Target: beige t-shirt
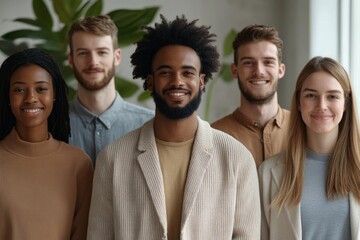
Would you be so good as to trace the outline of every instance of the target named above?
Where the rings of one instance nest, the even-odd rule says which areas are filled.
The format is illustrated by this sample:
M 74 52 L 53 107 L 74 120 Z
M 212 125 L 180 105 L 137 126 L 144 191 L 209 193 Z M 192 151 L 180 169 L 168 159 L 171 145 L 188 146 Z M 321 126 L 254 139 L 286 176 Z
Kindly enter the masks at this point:
M 165 196 L 168 227 L 168 239 L 173 240 L 180 239 L 180 234 L 182 210 L 184 190 L 186 181 L 187 174 L 194 138 L 184 142 L 167 142 L 156 139 L 157 147 L 163 176 Z

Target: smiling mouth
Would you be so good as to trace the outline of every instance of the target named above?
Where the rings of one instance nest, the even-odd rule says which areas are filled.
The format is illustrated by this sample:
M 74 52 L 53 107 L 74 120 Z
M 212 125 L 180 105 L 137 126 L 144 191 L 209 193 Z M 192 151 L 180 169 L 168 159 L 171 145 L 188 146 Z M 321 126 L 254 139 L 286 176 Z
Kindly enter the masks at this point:
M 251 84 L 258 85 L 264 85 L 268 83 L 269 82 L 271 81 L 268 80 L 254 80 L 250 81 Z
M 22 111 L 24 111 L 26 113 L 35 113 L 39 112 L 43 110 L 43 108 L 28 108 L 24 109 L 23 107 Z

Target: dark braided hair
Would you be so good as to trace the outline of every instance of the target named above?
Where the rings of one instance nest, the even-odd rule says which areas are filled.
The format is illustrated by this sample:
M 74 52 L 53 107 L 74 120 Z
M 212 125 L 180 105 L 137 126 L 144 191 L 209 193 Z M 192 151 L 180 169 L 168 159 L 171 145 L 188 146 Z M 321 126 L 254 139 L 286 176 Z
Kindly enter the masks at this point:
M 0 141 L 7 136 L 15 124 L 16 120 L 9 105 L 10 101 L 9 97 L 10 79 L 14 72 L 20 67 L 28 65 L 38 65 L 49 73 L 52 79 L 53 88 L 55 99 L 52 111 L 48 119 L 48 130 L 52 135 L 56 139 L 67 143 L 70 135 L 69 112 L 69 106 L 67 96 L 68 92 L 68 88 L 66 83 L 62 76 L 60 71 L 56 63 L 51 56 L 39 49 L 35 48 L 30 48 L 14 54 L 8 57 L 1 66 L 0 71 Z
M 217 72 L 220 66 L 219 59 L 219 54 L 216 47 L 212 44 L 215 40 L 216 35 L 209 32 L 210 27 L 204 26 L 199 27 L 195 25 L 198 20 L 194 20 L 189 23 L 183 14 L 182 17 L 176 17 L 176 19 L 172 21 L 167 21 L 163 15 L 159 15 L 162 19 L 161 23 L 156 23 L 154 28 L 146 26 L 142 27 L 146 32 L 141 40 L 137 43 L 137 47 L 135 51 L 131 56 L 131 63 L 134 67 L 133 72 L 133 78 L 140 78 L 145 80 L 152 71 L 152 61 L 157 52 L 162 48 L 168 45 L 183 45 L 191 48 L 196 52 L 200 59 L 201 64 L 201 68 L 200 72 L 205 75 L 204 83 L 205 83 L 212 78 L 212 73 Z M 143 85 L 144 90 L 148 90 L 146 80 Z

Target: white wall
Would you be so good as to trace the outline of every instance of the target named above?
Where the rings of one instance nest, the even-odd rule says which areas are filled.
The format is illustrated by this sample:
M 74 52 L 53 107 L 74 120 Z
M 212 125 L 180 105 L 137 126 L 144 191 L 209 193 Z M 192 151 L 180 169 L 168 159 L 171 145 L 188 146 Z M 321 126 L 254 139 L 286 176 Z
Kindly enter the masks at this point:
M 280 103 L 286 107 L 292 92 L 293 83 L 300 65 L 304 63 L 303 59 L 307 57 L 308 47 L 306 43 L 302 38 L 306 40 L 307 32 L 307 25 L 303 25 L 303 19 L 307 14 L 306 4 L 301 0 L 187 0 L 179 1 L 171 0 L 104 0 L 104 13 L 114 9 L 123 8 L 139 8 L 156 5 L 161 7 L 160 12 L 169 19 L 173 19 L 177 15 L 185 14 L 189 20 L 199 19 L 199 24 L 212 26 L 211 30 L 218 35 L 217 45 L 221 54 L 222 50 L 223 39 L 230 29 L 241 30 L 244 26 L 255 23 L 275 26 L 280 31 L 280 35 L 284 38 L 285 45 L 284 54 L 287 70 L 285 78 L 281 81 L 279 92 Z M 240 103 L 239 91 L 236 81 L 226 84 L 222 81 L 217 81 L 215 85 L 211 107 L 210 122 L 219 118 L 224 115 L 233 111 Z M 17 17 L 33 17 L 31 4 L 32 0 L 2 0 L 0 11 L 0 34 L 27 26 L 20 24 L 15 24 L 11 20 Z M 129 57 L 134 49 L 134 47 L 123 49 L 123 60 L 118 70 L 121 75 L 126 76 L 131 80 L 131 67 Z M 206 94 L 205 92 L 202 104 L 198 112 L 200 116 L 204 115 L 204 109 Z M 151 100 L 145 105 L 151 108 L 154 107 Z M 0 61 L 4 60 L 4 55 L 0 55 Z M 233 58 L 229 58 L 225 60 L 230 63 Z M 142 82 L 139 80 L 135 80 L 141 86 Z M 305 47 L 299 50 L 298 45 Z M 159 21 L 158 15 L 154 21 Z M 136 102 L 134 98 L 128 101 Z M 50 0 L 45 0 L 46 3 L 50 3 Z

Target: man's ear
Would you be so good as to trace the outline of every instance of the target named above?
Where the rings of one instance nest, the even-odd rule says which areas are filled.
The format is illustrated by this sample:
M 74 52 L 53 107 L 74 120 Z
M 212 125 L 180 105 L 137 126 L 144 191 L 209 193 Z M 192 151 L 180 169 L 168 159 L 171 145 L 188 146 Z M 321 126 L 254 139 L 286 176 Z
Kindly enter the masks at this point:
M 285 64 L 281 63 L 279 67 L 279 79 L 280 79 L 285 75 L 285 71 L 286 69 Z
M 71 68 L 73 68 L 73 57 L 71 53 L 69 53 L 67 57 L 68 63 Z
M 237 67 L 233 62 L 230 66 L 230 72 L 234 80 L 235 78 L 237 81 L 238 78 L 237 73 L 238 75 L 237 71 Z
M 204 91 L 205 89 L 205 80 L 206 74 L 200 74 L 200 83 L 199 84 L 201 91 Z
M 115 49 L 114 54 L 115 59 L 114 63 L 116 66 L 120 64 L 122 59 L 122 53 L 120 48 L 116 48 L 118 49 Z

